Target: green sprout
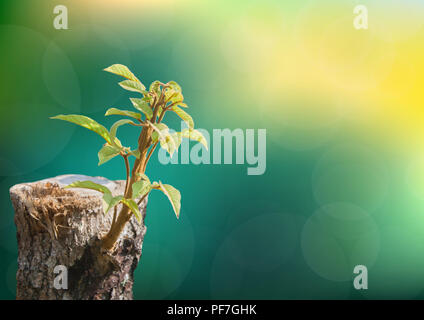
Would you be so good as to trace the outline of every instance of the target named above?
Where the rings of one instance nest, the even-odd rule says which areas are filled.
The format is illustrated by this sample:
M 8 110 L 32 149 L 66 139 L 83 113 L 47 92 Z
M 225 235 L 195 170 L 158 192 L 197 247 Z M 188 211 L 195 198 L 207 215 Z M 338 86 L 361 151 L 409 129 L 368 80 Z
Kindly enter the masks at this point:
M 111 108 L 106 111 L 105 116 L 117 115 L 134 119 L 121 119 L 114 123 L 109 130 L 91 118 L 81 115 L 58 115 L 50 119 L 58 119 L 74 123 L 95 132 L 103 138 L 106 142 L 98 153 L 99 166 L 117 156 L 123 156 L 126 170 L 126 182 L 124 195 L 113 196 L 111 191 L 105 186 L 89 181 L 75 181 L 65 188 L 85 188 L 95 190 L 103 193 L 103 206 L 105 214 L 114 210 L 112 222 L 109 232 L 102 238 L 102 247 L 107 250 L 112 250 L 122 231 L 133 214 L 140 223 L 142 218 L 139 206 L 152 190 L 160 190 L 168 197 L 177 218 L 179 217 L 181 204 L 181 193 L 171 185 L 160 182 L 151 182 L 145 173 L 147 164 L 158 144 L 172 156 L 181 144 L 182 139 L 186 138 L 200 142 L 207 148 L 207 141 L 199 131 L 194 129 L 194 122 L 192 118 L 183 108 L 189 108 L 185 103 L 181 88 L 175 81 L 164 83 L 155 80 L 147 90 L 138 78 L 125 65 L 115 64 L 103 70 L 123 77 L 127 80 L 119 82 L 120 86 L 126 90 L 140 94 L 141 97 L 129 98 L 136 111 L 123 110 L 115 108 Z M 138 138 L 138 147 L 133 150 L 128 147 L 123 146 L 117 136 L 117 129 L 123 125 L 129 125 L 140 127 L 140 134 Z M 162 122 L 167 111 L 173 111 L 187 124 L 187 128 L 179 132 L 170 133 L 168 126 Z M 129 157 L 136 157 L 131 171 Z M 123 204 L 118 214 L 117 212 L 117 204 Z

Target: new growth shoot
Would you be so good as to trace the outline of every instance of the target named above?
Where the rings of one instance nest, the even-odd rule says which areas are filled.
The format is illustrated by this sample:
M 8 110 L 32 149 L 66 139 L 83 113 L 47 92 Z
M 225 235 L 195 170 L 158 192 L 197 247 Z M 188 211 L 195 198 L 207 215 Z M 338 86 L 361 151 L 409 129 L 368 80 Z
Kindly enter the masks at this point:
M 107 250 L 112 250 L 126 224 L 134 214 L 140 223 L 142 219 L 139 206 L 152 190 L 160 190 L 168 197 L 177 218 L 179 217 L 181 202 L 181 196 L 179 190 L 168 184 L 164 184 L 160 181 L 152 183 L 145 173 L 147 165 L 158 144 L 171 155 L 180 147 L 183 137 L 201 142 L 207 149 L 207 142 L 202 133 L 194 129 L 194 122 L 192 118 L 184 109 L 189 107 L 184 103 L 181 87 L 174 81 L 163 83 L 159 81 L 154 81 L 147 90 L 141 81 L 124 65 L 115 64 L 103 70 L 126 78 L 118 84 L 124 89 L 139 94 L 139 97 L 129 98 L 136 111 L 125 110 L 111 108 L 106 111 L 105 116 L 122 116 L 126 117 L 115 122 L 109 130 L 91 118 L 81 115 L 58 115 L 51 118 L 71 122 L 86 128 L 100 135 L 106 142 L 98 153 L 99 165 L 103 164 L 117 156 L 121 156 L 125 165 L 126 177 L 126 182 L 124 194 L 117 196 L 113 196 L 111 191 L 106 187 L 90 181 L 75 181 L 65 188 L 85 188 L 100 191 L 103 195 L 103 201 L 104 215 L 113 212 L 112 223 L 109 232 L 102 238 L 102 247 Z M 117 129 L 123 125 L 130 125 L 141 128 L 138 140 L 138 147 L 132 151 L 130 147 L 125 147 L 117 137 Z M 180 117 L 188 126 L 180 132 L 170 133 L 168 126 L 163 122 L 165 114 L 170 111 Z M 129 157 L 135 157 L 133 168 L 130 168 Z M 122 204 L 120 211 L 116 210 L 119 204 Z

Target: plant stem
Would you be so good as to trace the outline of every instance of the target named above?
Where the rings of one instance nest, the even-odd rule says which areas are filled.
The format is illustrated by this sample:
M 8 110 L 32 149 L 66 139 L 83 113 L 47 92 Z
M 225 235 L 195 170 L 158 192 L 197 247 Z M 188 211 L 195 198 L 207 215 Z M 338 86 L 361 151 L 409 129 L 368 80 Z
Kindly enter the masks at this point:
M 126 224 L 130 219 L 131 218 L 131 214 L 129 214 L 129 210 L 127 206 L 123 205 L 121 210 L 116 221 L 116 222 L 105 237 L 104 237 L 102 241 L 102 245 L 103 249 L 107 251 L 111 250 L 114 246 L 124 228 Z
M 114 207 L 114 212 L 112 220 L 111 229 L 113 228 L 115 223 L 116 223 L 117 210 L 117 206 Z
M 121 155 L 123 156 L 126 168 L 126 179 L 125 194 L 127 193 L 129 185 L 130 175 L 130 167 L 128 159 L 128 155 Z
M 138 173 L 144 173 L 147 164 L 157 144 L 156 142 L 148 154 L 149 147 L 151 146 L 151 136 L 153 132 L 153 128 L 150 126 L 143 126 L 143 127 L 138 140 L 138 149 L 141 155 L 135 161 L 130 175 L 130 171 L 128 159 L 128 155 L 124 156 L 127 173 L 127 179 L 124 196 L 127 200 L 132 198 L 132 190 L 131 186 L 139 179 Z M 127 222 L 131 219 L 132 213 L 127 206 L 123 205 L 115 222 L 107 234 L 103 239 L 102 248 L 108 251 L 114 248 L 115 245 Z M 164 89 L 159 97 L 155 97 L 154 101 L 152 105 L 153 110 L 153 114 L 151 119 L 152 123 L 156 123 L 156 118 L 157 118 L 160 106 L 163 105 L 163 110 L 159 116 L 158 122 L 162 121 L 164 115 L 167 109 L 165 108 L 164 101 Z M 140 205 L 147 195 L 147 194 L 139 200 L 138 205 Z

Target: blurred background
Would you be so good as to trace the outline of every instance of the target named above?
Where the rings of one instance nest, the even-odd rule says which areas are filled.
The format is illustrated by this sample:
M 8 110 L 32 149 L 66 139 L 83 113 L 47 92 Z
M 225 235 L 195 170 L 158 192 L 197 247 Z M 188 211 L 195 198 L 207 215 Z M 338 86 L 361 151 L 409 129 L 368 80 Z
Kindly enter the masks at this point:
M 47 118 L 60 113 L 82 113 L 109 127 L 117 118 L 102 116 L 108 107 L 131 109 L 128 97 L 135 96 L 117 86 L 118 78 L 101 70 L 114 63 L 126 64 L 147 85 L 155 80 L 176 81 L 180 84 L 197 127 L 210 130 L 217 128 L 267 128 L 267 169 L 263 176 L 247 176 L 247 165 L 161 165 L 154 156 L 146 172 L 151 178 L 172 184 L 182 192 L 182 211 L 178 222 L 167 200 L 159 192 L 150 195 L 146 223 L 148 227 L 141 262 L 135 272 L 135 299 L 359 299 L 424 298 L 424 3 L 420 0 L 363 0 L 369 12 L 369 30 L 356 30 L 353 26 L 355 1 L 341 0 L 300 1 L 264 0 L 167 0 L 49 1 L 12 0 L 0 2 L 1 83 L 0 98 L 0 299 L 15 299 L 17 260 L 16 232 L 8 189 L 14 184 L 39 180 L 56 175 L 74 173 L 124 180 L 125 172 L 121 161 L 116 159 L 97 167 L 97 153 L 103 143 L 101 138 L 85 129 Z M 368 266 L 369 290 L 358 291 L 353 288 L 353 267 L 360 264 Z M 69 30 L 55 30 L 53 8 L 60 3 L 68 7 Z M 119 134 L 128 145 L 136 143 L 134 127 L 122 128 Z

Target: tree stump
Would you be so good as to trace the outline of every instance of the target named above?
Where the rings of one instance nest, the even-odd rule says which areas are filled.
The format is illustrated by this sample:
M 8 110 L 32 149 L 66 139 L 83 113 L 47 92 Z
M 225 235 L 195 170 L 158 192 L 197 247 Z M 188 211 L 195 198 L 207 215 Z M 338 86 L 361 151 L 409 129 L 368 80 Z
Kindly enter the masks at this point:
M 146 231 L 144 220 L 147 197 L 139 207 L 143 217 L 141 225 L 133 216 L 118 239 L 114 249 L 110 252 L 102 252 L 100 240 L 110 228 L 113 216 L 113 211 L 104 216 L 102 204 L 102 194 L 97 191 L 77 188 L 65 189 L 63 187 L 75 181 L 89 180 L 107 186 L 115 196 L 124 193 L 125 181 L 111 181 L 101 177 L 91 177 L 80 175 L 64 175 L 35 182 L 15 185 L 9 191 L 15 211 L 15 222 L 17 229 L 18 253 L 17 290 L 17 299 L 132 299 L 133 273 L 141 256 L 143 239 Z M 67 275 L 61 271 L 66 268 Z M 59 283 L 59 290 L 55 278 Z

